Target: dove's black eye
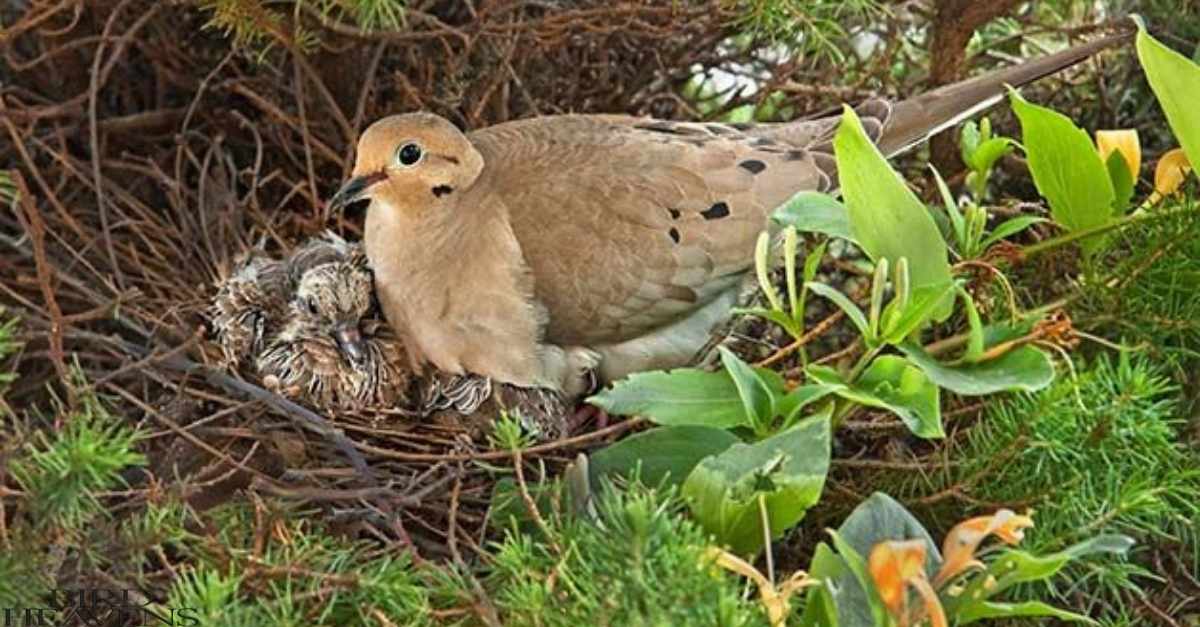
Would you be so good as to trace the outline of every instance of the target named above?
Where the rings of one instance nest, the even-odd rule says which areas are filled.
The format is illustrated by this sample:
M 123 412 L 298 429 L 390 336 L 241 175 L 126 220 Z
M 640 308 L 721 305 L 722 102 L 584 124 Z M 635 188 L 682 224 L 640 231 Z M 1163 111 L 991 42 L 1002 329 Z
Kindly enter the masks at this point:
M 400 147 L 397 153 L 397 158 L 400 164 L 406 166 L 410 166 L 416 164 L 422 157 L 422 151 L 419 145 L 412 143 L 407 143 Z

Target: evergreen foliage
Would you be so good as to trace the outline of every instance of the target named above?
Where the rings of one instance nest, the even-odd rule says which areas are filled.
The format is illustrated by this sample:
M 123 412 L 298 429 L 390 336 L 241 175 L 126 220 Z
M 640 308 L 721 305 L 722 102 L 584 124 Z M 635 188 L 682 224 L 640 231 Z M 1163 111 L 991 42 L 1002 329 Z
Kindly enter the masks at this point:
M 561 513 L 546 519 L 555 544 L 519 531 L 513 518 L 503 540 L 495 548 L 495 561 L 484 582 L 506 625 L 552 625 L 571 626 L 589 624 L 635 625 L 765 625 L 765 619 L 757 605 L 743 600 L 733 580 L 703 558 L 709 541 L 694 522 L 681 517 L 682 505 L 674 495 L 636 486 L 624 491 L 605 488 L 597 504 L 597 516 L 593 521 Z
M 1043 392 L 1017 396 L 988 410 L 952 457 L 961 462 L 943 474 L 904 481 L 907 494 L 935 492 L 956 485 L 964 485 L 975 503 L 1034 508 L 1037 524 L 1022 547 L 1035 553 L 1051 552 L 1100 533 L 1122 533 L 1138 538 L 1138 547 L 1195 541 L 1195 525 L 1200 519 L 1200 472 L 1196 453 L 1181 443 L 1178 390 L 1161 368 L 1143 356 L 1125 353 L 1116 356 L 1100 355 L 1079 370 L 1077 378 L 1063 377 Z M 1140 548 L 1135 548 L 1132 562 L 1089 560 L 1070 566 L 1054 587 L 1024 590 L 1029 599 L 1070 598 L 1072 606 L 1083 613 L 1118 615 L 1125 593 L 1140 594 L 1156 575 L 1136 561 Z M 1194 556 L 1186 556 L 1192 569 L 1200 568 Z

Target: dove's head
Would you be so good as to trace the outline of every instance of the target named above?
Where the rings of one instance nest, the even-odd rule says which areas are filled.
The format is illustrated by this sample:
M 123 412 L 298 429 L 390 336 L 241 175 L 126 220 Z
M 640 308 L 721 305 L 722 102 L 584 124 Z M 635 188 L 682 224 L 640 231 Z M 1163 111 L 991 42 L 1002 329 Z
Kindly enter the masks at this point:
M 370 273 L 361 267 L 348 262 L 333 262 L 315 266 L 304 273 L 298 283 L 292 303 L 294 321 L 303 327 L 303 332 L 331 337 L 336 341 L 340 351 L 352 364 L 359 365 L 366 359 L 366 353 L 360 325 L 371 307 L 372 279 Z
M 328 203 L 331 211 L 363 198 L 381 199 L 387 205 L 399 208 L 422 209 L 451 199 L 474 183 L 483 168 L 483 158 L 463 133 L 448 121 L 434 114 L 420 112 L 386 117 L 372 124 L 360 137 L 352 176 Z

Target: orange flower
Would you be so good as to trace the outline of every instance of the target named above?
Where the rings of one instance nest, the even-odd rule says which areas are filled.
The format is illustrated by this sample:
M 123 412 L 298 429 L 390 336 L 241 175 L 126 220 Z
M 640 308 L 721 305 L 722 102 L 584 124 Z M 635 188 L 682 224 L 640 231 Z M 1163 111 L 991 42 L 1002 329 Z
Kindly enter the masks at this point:
M 1024 529 L 1035 526 L 1030 515 L 1018 515 L 1007 509 L 1002 509 L 992 515 L 972 518 L 957 525 L 947 534 L 943 546 L 944 563 L 934 579 L 934 585 L 940 587 L 969 568 L 984 567 L 982 563 L 975 559 L 975 554 L 983 540 L 990 535 L 995 535 L 1007 544 L 1014 545 L 1020 542 L 1024 536 Z
M 1106 163 L 1114 151 L 1119 152 L 1123 158 L 1131 173 L 1132 179 L 1136 181 L 1139 175 L 1141 163 L 1141 149 L 1137 131 L 1133 129 L 1123 129 L 1119 130 L 1096 130 L 1096 144 L 1102 160 Z
M 1163 197 L 1175 193 L 1181 185 L 1192 168 L 1187 156 L 1181 148 L 1176 148 L 1164 154 L 1158 161 L 1155 171 L 1155 191 L 1147 202 L 1152 205 L 1157 203 Z
M 922 596 L 924 613 L 935 627 L 944 627 L 948 624 L 939 599 L 926 578 L 924 567 L 926 558 L 926 547 L 922 540 L 886 541 L 874 546 L 868 558 L 868 570 L 879 594 L 890 615 L 903 627 L 911 624 L 907 604 L 907 587 L 912 586 Z

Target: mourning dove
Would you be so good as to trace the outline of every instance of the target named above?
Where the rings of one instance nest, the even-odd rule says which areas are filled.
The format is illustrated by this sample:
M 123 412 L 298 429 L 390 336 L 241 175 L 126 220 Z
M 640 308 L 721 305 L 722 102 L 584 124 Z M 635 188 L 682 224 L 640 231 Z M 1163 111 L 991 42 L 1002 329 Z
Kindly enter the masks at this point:
M 606 382 L 636 371 L 687 364 L 707 341 L 710 328 L 728 316 L 743 278 L 752 268 L 756 236 L 767 226 L 770 212 L 801 190 L 834 192 L 839 188 L 831 141 L 841 116 L 779 124 L 680 123 L 619 115 L 559 115 L 515 121 L 464 133 L 443 118 L 427 113 L 412 113 L 379 119 L 360 136 L 352 175 L 330 202 L 331 210 L 364 197 L 371 199 L 365 226 L 365 250 L 375 273 L 377 294 L 386 318 L 404 334 L 418 357 L 449 373 L 476 373 L 502 383 L 549 388 L 571 397 L 587 391 L 591 370 Z M 856 108 L 866 130 L 885 155 L 893 155 L 1000 99 L 1006 84 L 1018 86 L 1068 66 L 1130 37 L 1122 33 L 896 103 L 872 98 Z

